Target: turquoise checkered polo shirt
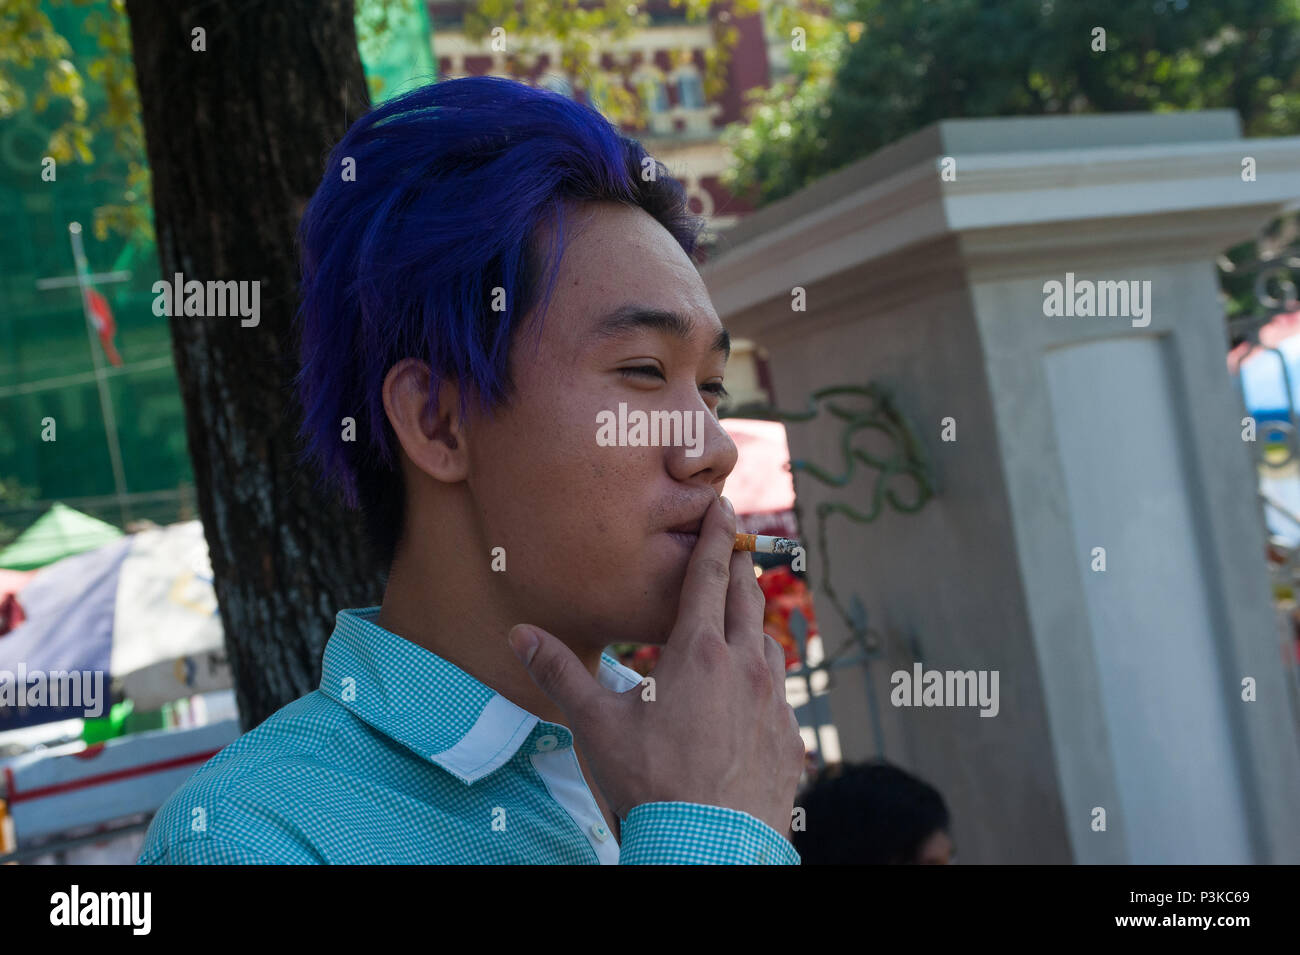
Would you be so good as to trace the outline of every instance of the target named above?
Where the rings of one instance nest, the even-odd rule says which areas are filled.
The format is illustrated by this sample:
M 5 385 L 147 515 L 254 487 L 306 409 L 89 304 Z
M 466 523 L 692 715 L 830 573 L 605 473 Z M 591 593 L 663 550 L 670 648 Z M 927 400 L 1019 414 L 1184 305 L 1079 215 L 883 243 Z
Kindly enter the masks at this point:
M 338 864 L 800 864 L 799 855 L 783 836 L 750 814 L 729 808 L 683 802 L 645 803 L 620 820 L 621 846 L 610 831 L 579 769 L 571 732 L 563 725 L 541 721 L 446 660 L 374 623 L 379 607 L 341 610 L 324 652 L 320 687 L 279 710 L 204 763 L 160 808 L 146 834 L 139 864 L 333 863 Z M 619 692 L 638 686 L 642 677 L 603 653 L 599 680 Z

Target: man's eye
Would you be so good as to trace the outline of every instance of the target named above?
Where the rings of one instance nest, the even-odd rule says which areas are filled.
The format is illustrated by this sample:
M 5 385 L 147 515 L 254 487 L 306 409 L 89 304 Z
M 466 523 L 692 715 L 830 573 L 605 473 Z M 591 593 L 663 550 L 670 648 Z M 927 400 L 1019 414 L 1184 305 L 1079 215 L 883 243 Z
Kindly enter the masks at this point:
M 657 366 L 647 365 L 619 369 L 621 375 L 625 377 L 642 376 L 650 376 L 665 380 L 663 373 Z M 700 386 L 702 390 L 720 398 L 730 397 L 729 393 L 720 381 Z
M 652 376 L 662 379 L 665 378 L 657 366 L 647 365 L 619 369 L 620 373 L 625 377 L 629 377 L 635 375 L 643 375 L 648 373 Z

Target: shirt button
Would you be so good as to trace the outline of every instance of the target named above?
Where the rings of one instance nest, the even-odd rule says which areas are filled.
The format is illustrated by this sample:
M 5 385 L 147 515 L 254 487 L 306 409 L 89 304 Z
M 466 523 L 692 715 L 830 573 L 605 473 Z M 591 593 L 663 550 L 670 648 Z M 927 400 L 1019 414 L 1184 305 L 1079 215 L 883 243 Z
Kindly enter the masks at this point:
M 591 832 L 598 841 L 603 843 L 609 836 L 608 828 L 602 823 L 596 823 L 591 826 Z
M 536 747 L 539 752 L 548 752 L 556 748 L 558 741 L 557 737 L 548 733 L 538 738 L 536 742 Z

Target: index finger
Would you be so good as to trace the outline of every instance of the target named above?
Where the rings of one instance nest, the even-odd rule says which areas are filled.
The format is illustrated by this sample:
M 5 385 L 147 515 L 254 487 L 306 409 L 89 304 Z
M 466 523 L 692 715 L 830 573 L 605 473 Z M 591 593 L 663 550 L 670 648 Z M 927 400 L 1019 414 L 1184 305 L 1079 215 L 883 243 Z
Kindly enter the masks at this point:
M 699 536 L 687 567 L 680 600 L 677 620 L 670 638 L 681 634 L 702 635 L 725 642 L 726 634 L 725 617 L 731 558 L 735 543 L 735 513 L 720 495 L 706 513 L 702 523 Z

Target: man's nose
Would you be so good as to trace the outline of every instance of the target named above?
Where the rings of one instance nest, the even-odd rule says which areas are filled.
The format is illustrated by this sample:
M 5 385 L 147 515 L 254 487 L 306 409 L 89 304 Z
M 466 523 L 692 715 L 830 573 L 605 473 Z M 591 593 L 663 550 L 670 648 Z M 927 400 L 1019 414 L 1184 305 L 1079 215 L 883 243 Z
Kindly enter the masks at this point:
M 708 410 L 697 409 L 683 412 L 683 440 L 679 446 L 668 447 L 669 470 L 674 478 L 681 481 L 698 480 L 702 474 L 712 483 L 721 483 L 735 467 L 738 459 L 737 446 L 718 418 Z

